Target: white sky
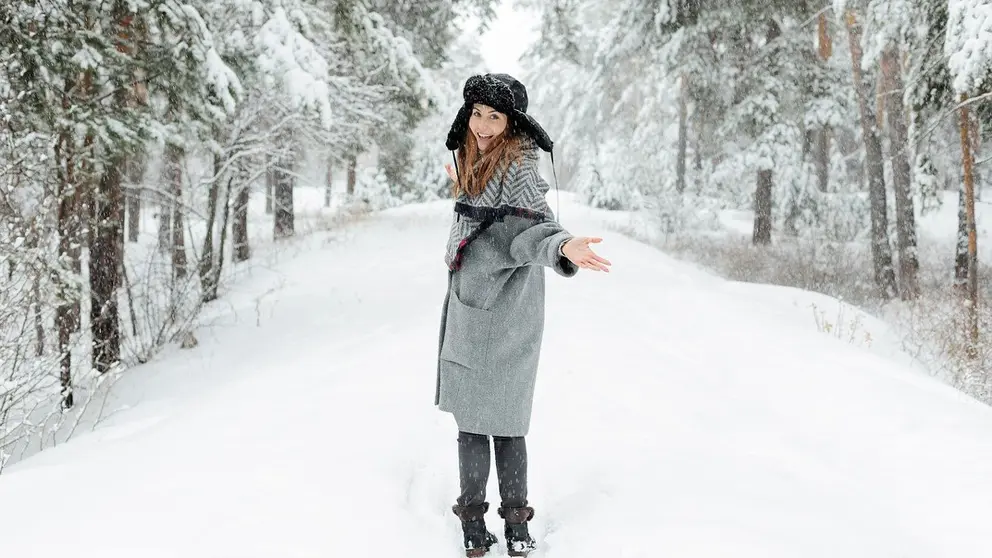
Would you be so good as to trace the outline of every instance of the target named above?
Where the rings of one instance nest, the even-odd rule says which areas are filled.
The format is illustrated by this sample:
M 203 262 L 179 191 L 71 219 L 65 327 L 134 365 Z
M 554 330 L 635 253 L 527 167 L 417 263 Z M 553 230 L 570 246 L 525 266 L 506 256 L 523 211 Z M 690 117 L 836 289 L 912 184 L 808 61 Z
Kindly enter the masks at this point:
M 492 72 L 503 72 L 518 76 L 521 72 L 521 67 L 518 60 L 528 46 L 536 37 L 539 21 L 537 15 L 532 12 L 513 7 L 513 0 L 503 0 L 496 9 L 497 19 L 491 24 L 488 32 L 481 37 L 481 52 L 489 66 L 488 70 Z

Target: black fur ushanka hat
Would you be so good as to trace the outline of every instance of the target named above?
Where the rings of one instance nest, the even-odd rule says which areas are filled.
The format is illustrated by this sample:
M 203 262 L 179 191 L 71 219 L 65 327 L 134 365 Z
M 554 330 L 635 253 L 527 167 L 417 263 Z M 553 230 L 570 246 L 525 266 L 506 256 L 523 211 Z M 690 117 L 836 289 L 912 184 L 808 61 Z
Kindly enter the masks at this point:
M 459 110 L 447 136 L 446 146 L 449 151 L 454 151 L 463 146 L 474 104 L 484 104 L 508 116 L 517 130 L 530 136 L 543 151 L 552 152 L 553 142 L 546 132 L 535 119 L 526 113 L 528 106 L 528 98 L 525 86 L 512 76 L 505 74 L 487 74 L 472 76 L 467 80 L 463 89 L 464 104 Z

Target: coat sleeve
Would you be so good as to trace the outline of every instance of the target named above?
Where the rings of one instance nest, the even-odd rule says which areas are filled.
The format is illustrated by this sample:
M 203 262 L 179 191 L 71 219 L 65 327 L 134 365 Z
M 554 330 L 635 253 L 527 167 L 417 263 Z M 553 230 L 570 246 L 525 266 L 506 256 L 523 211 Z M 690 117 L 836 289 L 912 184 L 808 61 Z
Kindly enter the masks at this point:
M 510 254 L 513 260 L 519 265 L 540 265 L 552 268 L 555 272 L 564 277 L 573 277 L 578 271 L 578 267 L 565 257 L 559 255 L 558 251 L 561 244 L 574 236 L 555 221 L 546 221 L 532 225 L 521 232 L 511 241 Z
M 544 198 L 550 187 L 540 174 L 537 167 L 537 161 L 534 159 L 517 166 L 512 181 L 513 187 L 523 199 L 527 199 L 529 207 L 545 215 L 546 219 L 529 226 L 517 234 L 512 240 L 510 248 L 510 256 L 516 265 L 540 265 L 551 268 L 562 277 L 573 277 L 578 271 L 578 267 L 566 258 L 557 254 L 561 244 L 574 236 L 565 229 L 556 221 L 554 213 Z

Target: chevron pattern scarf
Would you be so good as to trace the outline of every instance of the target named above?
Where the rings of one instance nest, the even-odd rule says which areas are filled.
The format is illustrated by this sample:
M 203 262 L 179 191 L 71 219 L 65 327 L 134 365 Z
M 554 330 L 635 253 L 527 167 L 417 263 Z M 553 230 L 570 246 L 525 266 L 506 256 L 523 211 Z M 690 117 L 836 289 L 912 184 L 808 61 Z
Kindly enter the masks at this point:
M 474 198 L 463 192 L 455 201 L 453 221 L 451 227 L 444 261 L 452 272 L 461 268 L 463 253 L 474 240 L 494 223 L 503 221 L 506 216 L 516 216 L 540 222 L 554 219 L 545 197 L 550 187 L 538 172 L 539 152 L 536 143 L 528 137 L 523 139 L 523 155 L 520 161 L 511 163 L 504 173 L 495 173 L 480 195 Z

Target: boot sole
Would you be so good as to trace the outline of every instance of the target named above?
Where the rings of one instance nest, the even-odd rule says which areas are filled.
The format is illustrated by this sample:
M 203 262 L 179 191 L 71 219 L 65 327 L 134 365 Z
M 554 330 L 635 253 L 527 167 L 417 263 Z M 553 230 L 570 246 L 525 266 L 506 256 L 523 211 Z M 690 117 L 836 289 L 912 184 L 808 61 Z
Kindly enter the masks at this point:
M 489 551 L 488 549 L 474 549 L 466 551 L 466 558 L 481 558 L 485 556 Z
M 530 553 L 534 552 L 534 548 L 526 550 L 507 550 L 507 555 L 510 557 L 517 558 L 521 557 L 526 558 Z

